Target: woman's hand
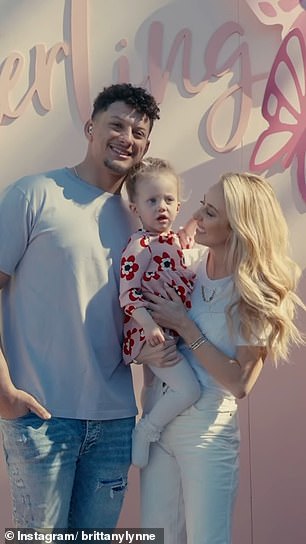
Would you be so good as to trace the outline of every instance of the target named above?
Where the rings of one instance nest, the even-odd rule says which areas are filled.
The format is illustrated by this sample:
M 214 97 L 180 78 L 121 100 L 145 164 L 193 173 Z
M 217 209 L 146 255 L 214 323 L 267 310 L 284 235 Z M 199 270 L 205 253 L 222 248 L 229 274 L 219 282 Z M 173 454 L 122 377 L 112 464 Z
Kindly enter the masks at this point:
M 182 301 L 173 288 L 166 285 L 164 285 L 165 290 L 169 298 L 168 300 L 156 295 L 146 293 L 146 299 L 148 302 L 146 307 L 150 312 L 153 319 L 162 327 L 175 330 L 180 336 L 183 336 L 182 331 L 183 333 L 185 327 L 190 321 Z
M 172 366 L 176 364 L 181 360 L 181 356 L 176 348 L 176 343 L 174 339 L 168 335 L 168 337 L 165 333 L 165 341 L 154 346 L 150 346 L 147 342 L 145 342 L 137 358 L 138 363 L 145 365 L 150 365 L 158 367 L 167 367 Z

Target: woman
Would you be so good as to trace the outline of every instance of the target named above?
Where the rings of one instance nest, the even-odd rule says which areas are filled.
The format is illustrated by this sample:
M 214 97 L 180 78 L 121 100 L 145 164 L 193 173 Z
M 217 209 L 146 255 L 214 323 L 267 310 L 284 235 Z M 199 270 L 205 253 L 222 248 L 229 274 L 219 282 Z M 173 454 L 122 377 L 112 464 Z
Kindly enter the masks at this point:
M 288 231 L 284 217 L 275 195 L 268 183 L 255 175 L 230 173 L 222 176 L 219 182 L 210 188 L 193 218 L 195 226 L 195 242 L 204 247 L 195 269 L 197 280 L 192 296 L 192 309 L 187 313 L 179 298 L 171 288 L 166 288 L 171 301 L 150 294 L 148 306 L 153 318 L 162 326 L 176 330 L 182 339 L 180 349 L 196 373 L 202 387 L 201 399 L 168 425 L 157 443 L 152 444 L 148 466 L 141 472 L 142 527 L 164 527 L 166 544 L 229 544 L 231 540 L 232 513 L 238 484 L 239 456 L 239 432 L 236 400 L 244 397 L 251 391 L 261 371 L 267 354 L 275 360 L 286 357 L 290 343 L 302 343 L 302 338 L 293 321 L 297 305 L 305 307 L 295 292 L 300 270 L 287 254 Z M 143 392 L 145 414 L 162 392 L 163 386 L 155 377 L 153 384 Z

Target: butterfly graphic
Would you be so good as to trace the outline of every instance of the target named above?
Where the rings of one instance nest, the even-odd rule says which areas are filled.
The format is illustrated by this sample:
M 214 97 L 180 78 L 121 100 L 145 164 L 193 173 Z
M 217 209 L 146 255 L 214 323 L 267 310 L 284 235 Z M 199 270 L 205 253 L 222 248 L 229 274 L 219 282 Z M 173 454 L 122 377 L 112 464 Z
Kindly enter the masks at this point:
M 271 26 L 277 25 L 282 27 L 282 36 L 286 35 L 305 7 L 302 5 L 306 2 L 299 0 L 246 0 L 246 2 L 259 20 L 264 24 Z
M 265 90 L 262 106 L 262 115 L 269 125 L 259 137 L 253 150 L 250 160 L 250 169 L 255 172 L 261 172 L 270 168 L 279 161 L 282 167 L 286 169 L 290 166 L 295 156 L 297 160 L 297 177 L 298 187 L 302 198 L 306 203 L 306 74 L 306 47 L 304 35 L 300 28 L 293 28 L 284 38 L 275 57 Z

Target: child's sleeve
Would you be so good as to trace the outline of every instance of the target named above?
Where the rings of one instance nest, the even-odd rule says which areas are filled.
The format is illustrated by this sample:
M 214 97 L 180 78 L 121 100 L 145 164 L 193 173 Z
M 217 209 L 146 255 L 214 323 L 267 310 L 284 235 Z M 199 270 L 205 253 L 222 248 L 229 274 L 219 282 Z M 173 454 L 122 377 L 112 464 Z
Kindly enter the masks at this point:
M 126 314 L 131 316 L 135 308 L 143 307 L 146 306 L 146 302 L 143 296 L 142 287 L 142 279 L 144 274 L 148 268 L 151 258 L 151 250 L 149 244 L 149 237 L 145 234 L 134 236 L 132 236 L 127 246 L 122 254 L 120 269 L 120 293 L 119 298 L 120 304 Z

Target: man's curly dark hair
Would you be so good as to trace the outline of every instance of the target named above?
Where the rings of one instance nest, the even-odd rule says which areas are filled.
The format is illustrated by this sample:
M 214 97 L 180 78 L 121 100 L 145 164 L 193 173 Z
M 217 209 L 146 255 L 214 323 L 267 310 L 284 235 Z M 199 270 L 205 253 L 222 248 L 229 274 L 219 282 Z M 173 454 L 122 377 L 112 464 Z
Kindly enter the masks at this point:
M 151 129 L 155 120 L 160 118 L 160 110 L 153 96 L 145 89 L 141 87 L 137 87 L 129 83 L 121 83 L 119 84 L 114 84 L 104 88 L 98 95 L 94 101 L 92 114 L 91 118 L 93 119 L 100 111 L 106 111 L 111 104 L 115 102 L 120 101 L 133 107 L 140 113 L 144 114 L 150 119 L 150 129 Z

